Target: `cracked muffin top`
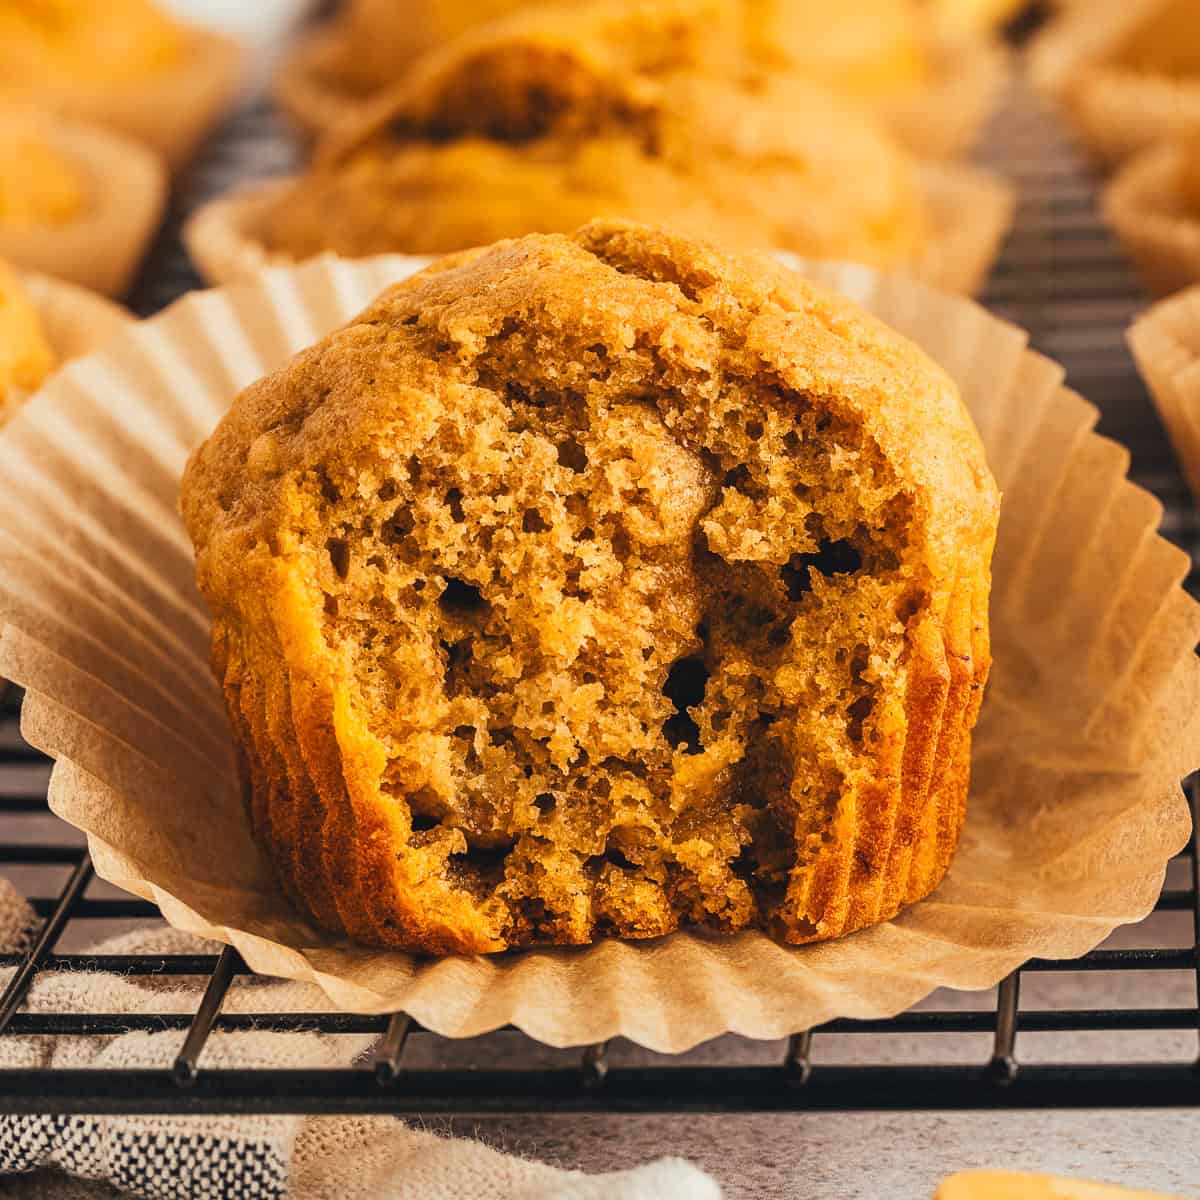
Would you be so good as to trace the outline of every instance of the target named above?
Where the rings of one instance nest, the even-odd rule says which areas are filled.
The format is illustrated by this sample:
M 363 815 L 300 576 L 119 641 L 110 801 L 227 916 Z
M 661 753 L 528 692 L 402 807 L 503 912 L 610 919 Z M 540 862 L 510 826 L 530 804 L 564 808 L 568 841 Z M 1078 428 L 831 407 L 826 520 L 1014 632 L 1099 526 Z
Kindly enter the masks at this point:
M 360 940 L 447 953 L 662 934 L 683 925 L 766 929 L 790 942 L 813 941 L 886 918 L 933 888 L 948 866 L 965 805 L 969 737 L 987 672 L 987 587 L 998 500 L 975 432 L 950 380 L 913 346 L 856 308 L 775 265 L 624 222 L 595 222 L 569 237 L 536 235 L 449 257 L 389 289 L 354 320 L 242 394 L 187 467 L 181 501 L 213 620 L 213 654 L 239 747 L 251 821 L 285 889 L 315 921 Z

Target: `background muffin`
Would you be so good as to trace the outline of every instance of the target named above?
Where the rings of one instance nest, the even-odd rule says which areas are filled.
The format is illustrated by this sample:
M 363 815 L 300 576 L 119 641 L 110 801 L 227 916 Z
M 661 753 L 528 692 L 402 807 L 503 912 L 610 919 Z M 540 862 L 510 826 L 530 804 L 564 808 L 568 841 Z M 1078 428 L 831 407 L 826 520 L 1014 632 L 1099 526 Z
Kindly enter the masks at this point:
M 806 79 L 761 71 L 742 59 L 726 35 L 734 11 L 726 4 L 681 0 L 653 7 L 603 2 L 570 11 L 560 6 L 494 23 L 428 58 L 360 127 L 325 146 L 310 174 L 280 198 L 261 224 L 268 249 L 298 258 L 326 250 L 358 256 L 385 251 L 440 253 L 532 231 L 565 231 L 594 216 L 619 216 L 662 222 L 734 245 L 770 247 L 891 265 L 914 260 L 925 245 L 927 216 L 915 169 L 870 119 Z

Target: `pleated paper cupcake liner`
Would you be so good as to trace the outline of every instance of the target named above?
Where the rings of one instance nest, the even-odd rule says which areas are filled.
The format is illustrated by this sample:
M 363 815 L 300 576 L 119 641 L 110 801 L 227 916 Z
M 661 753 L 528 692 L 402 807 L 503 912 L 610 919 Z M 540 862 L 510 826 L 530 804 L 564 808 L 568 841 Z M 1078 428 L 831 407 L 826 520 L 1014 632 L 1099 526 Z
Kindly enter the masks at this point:
M 972 39 L 939 53 L 935 78 L 927 85 L 906 90 L 888 98 L 878 114 L 897 139 L 913 153 L 922 159 L 948 159 L 963 156 L 972 148 L 997 105 L 1010 78 L 1009 56 L 1002 47 L 984 39 Z
M 121 87 L 60 89 L 37 98 L 66 116 L 100 124 L 142 143 L 162 155 L 173 170 L 185 165 L 201 140 L 235 98 L 244 54 L 239 43 L 229 37 L 198 29 L 189 35 L 181 61 L 151 76 L 126 82 Z
M 1137 154 L 1120 169 L 1103 192 L 1103 213 L 1108 224 L 1114 229 L 1148 289 L 1156 295 L 1166 295 L 1200 282 L 1200 214 L 1187 211 L 1177 184 L 1184 150 L 1168 143 Z
M 1200 285 L 1183 291 L 1151 308 L 1136 320 L 1129 331 L 1128 339 L 1140 372 L 1152 396 L 1189 485 L 1200 500 Z
M 587 1044 L 620 1035 L 657 1051 L 680 1051 L 724 1032 L 771 1039 L 839 1017 L 881 1018 L 903 1010 L 939 986 L 987 989 L 1032 956 L 1076 957 L 1153 908 L 1169 858 L 1186 844 L 1190 824 L 1179 780 L 1200 763 L 1200 607 L 1181 590 L 1189 559 L 1154 533 L 1161 507 L 1127 480 L 1128 453 L 1093 432 L 1097 411 L 1063 386 L 1061 368 L 1028 350 L 1026 336 L 969 302 L 854 266 L 810 264 L 806 273 L 854 298 L 924 346 L 959 382 L 1006 496 L 994 566 L 992 631 L 995 666 L 974 744 L 971 800 L 960 849 L 942 887 L 894 920 L 838 941 L 785 949 L 758 932 L 722 937 L 685 931 L 655 940 L 438 960 L 356 945 L 316 928 L 287 905 L 248 831 L 221 694 L 208 669 L 208 616 L 193 583 L 193 553 L 176 511 L 180 475 L 188 454 L 211 430 L 237 391 L 348 318 L 416 264 L 399 256 L 351 262 L 325 258 L 189 297 L 58 375 L 14 420 L 0 441 L 0 467 L 13 499 L 0 513 L 0 671 L 26 686 L 23 731 L 56 759 L 49 792 L 52 810 L 85 832 L 100 875 L 158 905 L 173 926 L 235 945 L 256 971 L 317 983 L 337 1007 L 364 1012 L 404 1011 L 443 1036 L 471 1036 L 511 1023 L 549 1045 Z
M 85 183 L 84 208 L 77 216 L 59 225 L 0 226 L 0 256 L 20 267 L 55 276 L 112 297 L 125 293 L 159 224 L 165 206 L 168 182 L 165 165 L 159 155 L 138 143 L 95 126 L 53 117 L 34 118 L 33 130 L 81 172 Z
M 1113 165 L 1157 143 L 1200 134 L 1200 80 L 1130 71 L 1104 62 L 1104 51 L 1138 20 L 1157 0 L 1105 0 L 1101 3 L 1073 4 L 1036 40 L 1030 58 L 1030 77 L 1040 92 L 1059 105 L 1082 140 L 1100 160 Z
M 1012 222 L 1015 205 L 1014 189 L 992 174 L 957 164 L 928 164 L 921 167 L 921 182 L 926 193 L 934 235 L 920 258 L 908 270 L 915 277 L 947 291 L 968 293 L 978 290 L 986 280 Z M 269 265 L 293 265 L 294 260 L 270 250 L 262 240 L 262 228 L 273 205 L 294 180 L 281 179 L 234 190 L 202 207 L 189 221 L 183 232 L 189 255 L 199 271 L 212 284 L 226 284 L 249 276 Z M 783 252 L 782 257 L 789 262 L 795 257 Z

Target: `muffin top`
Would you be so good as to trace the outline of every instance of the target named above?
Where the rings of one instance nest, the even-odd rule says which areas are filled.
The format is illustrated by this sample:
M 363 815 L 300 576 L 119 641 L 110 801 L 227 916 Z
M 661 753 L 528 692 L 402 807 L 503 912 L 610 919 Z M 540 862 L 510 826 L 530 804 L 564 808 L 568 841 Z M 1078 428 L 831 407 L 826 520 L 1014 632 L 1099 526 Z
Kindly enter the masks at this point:
M 355 126 L 325 144 L 310 174 L 284 196 L 262 224 L 270 248 L 299 257 L 330 249 L 353 256 L 386 251 L 436 254 L 531 231 L 566 232 L 587 217 L 615 216 L 676 224 L 685 232 L 703 232 L 734 246 L 783 248 L 815 256 L 852 258 L 882 265 L 902 263 L 918 254 L 927 235 L 924 203 L 911 162 L 868 117 L 809 80 L 756 67 L 739 54 L 737 6 L 717 0 L 675 0 L 650 7 L 597 0 L 571 9 L 557 4 L 495 22 L 429 57 Z
M 409 0 L 401 7 L 393 0 L 350 0 L 331 31 L 333 35 L 316 65 L 322 74 L 350 92 L 370 92 L 395 82 L 419 57 L 476 26 L 528 6 L 531 0 Z
M 280 763 L 308 763 L 314 788 L 333 805 L 316 827 L 330 853 L 294 859 L 293 886 L 324 922 L 371 940 L 458 951 L 591 938 L 605 931 L 646 937 L 698 922 L 726 930 L 777 923 L 790 940 L 810 940 L 836 927 L 803 877 L 829 836 L 842 797 L 875 786 L 884 760 L 895 781 L 906 722 L 910 635 L 923 627 L 938 639 L 956 597 L 955 628 L 982 631 L 997 497 L 977 436 L 949 378 L 918 350 L 849 303 L 808 284 L 765 257 L 739 257 L 625 222 L 597 222 L 569 237 L 539 234 L 452 256 L 389 289 L 356 319 L 242 394 L 186 469 L 181 506 L 197 551 L 198 582 L 214 614 L 214 656 L 248 760 L 256 825 L 278 831 L 278 854 L 304 841 L 302 805 L 273 807 Z M 353 831 L 337 813 L 345 795 L 356 805 Z M 973 712 L 977 697 L 952 716 L 956 730 Z M 912 737 L 937 742 L 937 729 L 923 725 Z
M 38 315 L 11 267 L 0 260 L 0 422 L 10 416 L 29 393 L 35 390 L 54 367 L 54 357 L 41 326 Z
M 919 86 L 929 78 L 931 67 L 928 49 L 929 16 L 912 0 L 855 0 L 853 4 L 832 5 L 822 0 L 743 0 L 747 45 L 751 55 L 776 68 L 799 72 L 847 94 L 871 100 L 898 89 Z
M 181 26 L 149 0 L 106 0 L 102 3 L 80 3 L 75 0 L 0 0 L 0 90 L 7 86 L 23 92 L 45 86 L 73 87 L 81 85 L 123 86 L 173 66 L 184 51 L 184 34 Z
M 80 169 L 64 154 L 59 152 L 41 133 L 34 123 L 12 116 L 0 118 L 0 225 L 16 227 L 54 226 L 67 223 L 79 215 L 86 203 L 86 185 Z

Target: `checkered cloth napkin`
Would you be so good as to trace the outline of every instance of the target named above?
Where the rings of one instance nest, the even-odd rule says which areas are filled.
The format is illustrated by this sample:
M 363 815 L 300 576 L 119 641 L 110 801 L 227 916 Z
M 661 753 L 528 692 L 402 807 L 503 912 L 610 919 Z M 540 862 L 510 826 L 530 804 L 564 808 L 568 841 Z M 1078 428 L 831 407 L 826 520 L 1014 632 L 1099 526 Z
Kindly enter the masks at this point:
M 227 1197 L 306 1200 L 621 1200 L 719 1200 L 721 1190 L 707 1175 L 680 1159 L 663 1159 L 628 1172 L 589 1176 L 505 1154 L 473 1140 L 437 1136 L 389 1118 L 255 1116 L 167 1117 L 113 1116 L 0 1116 L 0 1197 L 92 1199 L 127 1195 L 155 1200 L 222 1200 Z M 39 974 L 27 999 L 30 1012 L 193 1013 L 200 998 L 199 984 L 167 978 L 54 972 Z M 135 1032 L 107 1037 L 0 1037 L 0 1068 L 166 1068 L 178 1048 L 178 1033 Z M 342 1067 L 366 1052 L 371 1039 L 339 1035 L 214 1033 L 204 1048 L 206 1067 Z M 310 985 L 251 978 L 228 993 L 224 1012 L 319 1011 L 326 1006 L 321 993 Z M 98 954 L 212 954 L 213 945 L 166 928 L 115 937 L 94 948 Z M 34 914 L 9 882 L 0 878 L 0 952 L 20 948 L 36 925 Z M 0 989 L 9 975 L 0 971 Z

